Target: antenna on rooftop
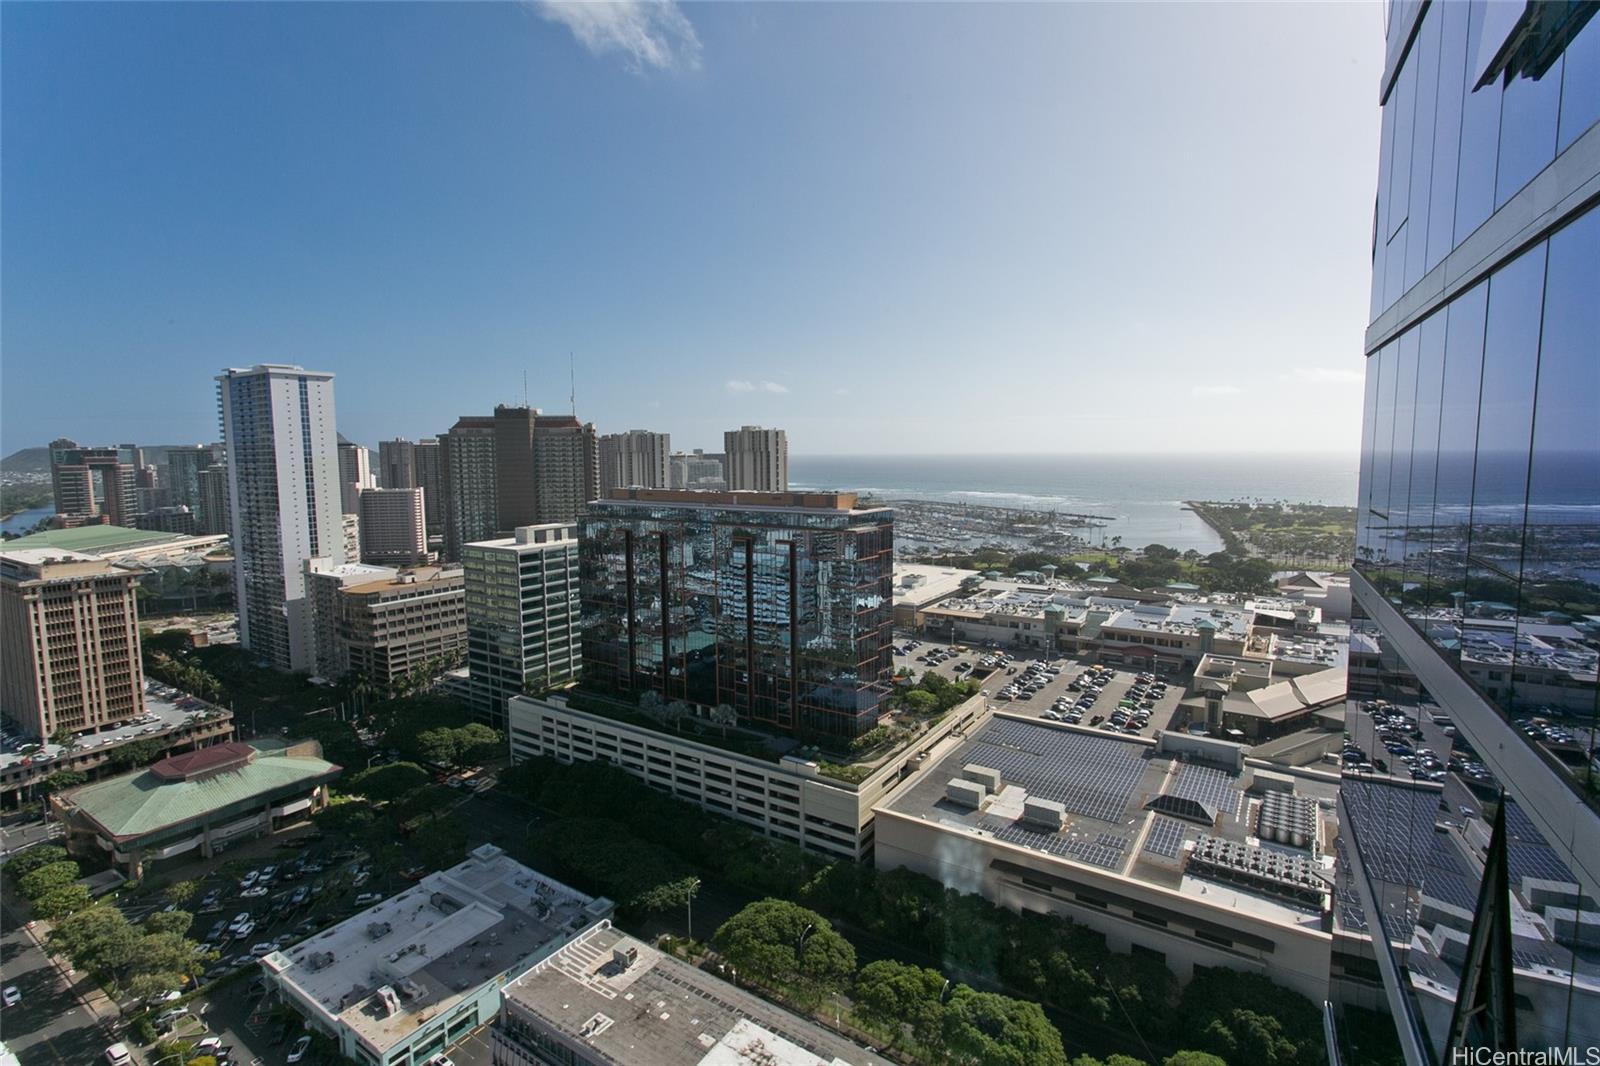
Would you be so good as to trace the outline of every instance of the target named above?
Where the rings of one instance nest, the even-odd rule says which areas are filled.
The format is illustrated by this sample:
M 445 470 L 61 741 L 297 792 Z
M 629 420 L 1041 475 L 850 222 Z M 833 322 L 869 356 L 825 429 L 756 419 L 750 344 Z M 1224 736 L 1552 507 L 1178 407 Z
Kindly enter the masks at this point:
M 523 373 L 524 407 L 528 407 L 528 391 L 527 372 L 525 367 Z
M 571 412 L 574 417 L 576 416 L 575 396 L 575 367 L 573 354 L 569 349 L 569 401 L 571 405 Z

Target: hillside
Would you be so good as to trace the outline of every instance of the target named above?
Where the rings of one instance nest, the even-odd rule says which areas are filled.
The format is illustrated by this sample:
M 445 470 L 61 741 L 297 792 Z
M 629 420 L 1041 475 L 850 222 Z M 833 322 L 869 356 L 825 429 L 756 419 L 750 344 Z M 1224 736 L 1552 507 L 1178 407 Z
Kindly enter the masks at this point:
M 19 450 L 0 460 L 0 472 L 9 473 L 49 473 L 49 449 L 45 447 L 32 447 Z

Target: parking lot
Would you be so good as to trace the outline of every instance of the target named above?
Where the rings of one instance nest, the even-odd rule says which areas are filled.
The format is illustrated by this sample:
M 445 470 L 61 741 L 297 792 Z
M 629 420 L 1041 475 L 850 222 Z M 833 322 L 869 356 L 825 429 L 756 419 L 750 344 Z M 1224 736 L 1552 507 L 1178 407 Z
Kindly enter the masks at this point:
M 1004 652 L 913 638 L 901 638 L 896 645 L 895 666 L 909 668 L 916 677 L 929 670 L 951 679 L 977 678 L 993 707 L 1010 713 L 1148 737 L 1168 728 L 1185 690 L 1182 680 L 1145 675 L 1143 682 L 1138 672 L 1080 662 L 1070 657 L 1016 656 Z
M 1446 791 L 1452 793 L 1451 782 L 1459 782 L 1461 795 L 1448 806 L 1467 820 L 1477 816 L 1482 802 L 1472 796 L 1469 787 L 1488 788 L 1494 784 L 1493 775 L 1458 736 L 1447 715 L 1435 706 L 1402 705 L 1378 700 L 1368 700 L 1351 706 L 1346 718 L 1347 739 L 1341 755 L 1345 772 L 1390 777 L 1399 780 L 1445 783 Z

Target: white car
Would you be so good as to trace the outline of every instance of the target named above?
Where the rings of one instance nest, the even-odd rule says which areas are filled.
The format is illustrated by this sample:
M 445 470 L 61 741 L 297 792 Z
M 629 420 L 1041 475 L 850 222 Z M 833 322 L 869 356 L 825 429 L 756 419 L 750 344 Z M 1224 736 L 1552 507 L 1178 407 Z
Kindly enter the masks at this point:
M 287 1062 L 291 1064 L 300 1062 L 306 1055 L 310 1047 L 311 1039 L 310 1035 L 302 1035 L 291 1048 L 287 1056 Z
M 249 953 L 254 956 L 263 956 L 271 953 L 276 949 L 274 944 L 270 942 L 261 942 L 252 946 Z
M 426 1066 L 454 1066 L 453 1062 L 444 1053 L 439 1053 L 432 1058 L 427 1062 Z
M 240 893 L 240 898 L 250 899 L 251 898 L 261 898 L 268 895 L 268 889 L 260 885 L 245 890 Z
M 213 1035 L 200 1040 L 195 1046 L 195 1050 L 203 1055 L 212 1053 L 222 1046 L 222 1041 L 221 1037 Z
M 252 921 L 246 921 L 243 925 L 234 930 L 235 938 L 242 939 L 248 937 L 253 931 L 256 924 Z
M 20 1002 L 22 997 L 19 989 L 15 985 L 5 987 L 2 993 L 0 991 L 0 1002 L 3 1002 L 5 1007 L 11 1007 L 16 1005 Z

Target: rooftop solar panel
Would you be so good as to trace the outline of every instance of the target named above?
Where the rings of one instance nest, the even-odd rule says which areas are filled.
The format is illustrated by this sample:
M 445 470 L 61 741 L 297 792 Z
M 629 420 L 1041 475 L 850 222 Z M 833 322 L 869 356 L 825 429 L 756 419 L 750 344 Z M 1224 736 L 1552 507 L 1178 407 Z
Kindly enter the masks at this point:
M 1170 858 L 1176 858 L 1180 852 L 1183 838 L 1183 824 L 1173 819 L 1156 815 L 1144 846 L 1145 851 Z
M 1184 765 L 1171 789 L 1171 794 L 1183 798 L 1195 800 L 1214 813 L 1234 813 L 1236 804 L 1230 797 L 1230 786 L 1234 780 L 1234 776 L 1215 768 L 1193 765 Z
M 994 829 L 996 838 L 1004 842 L 1042 850 L 1049 853 L 1111 870 L 1120 868 L 1127 841 L 1122 838 L 1120 847 L 1065 836 L 1059 833 L 1051 834 L 1027 828 L 1017 822 Z
M 973 739 L 967 761 L 997 769 L 1006 783 L 1021 786 L 1029 795 L 1060 802 L 1068 812 L 1104 822 L 1118 822 L 1145 765 L 1142 748 L 1117 741 L 1010 720 L 991 720 Z

